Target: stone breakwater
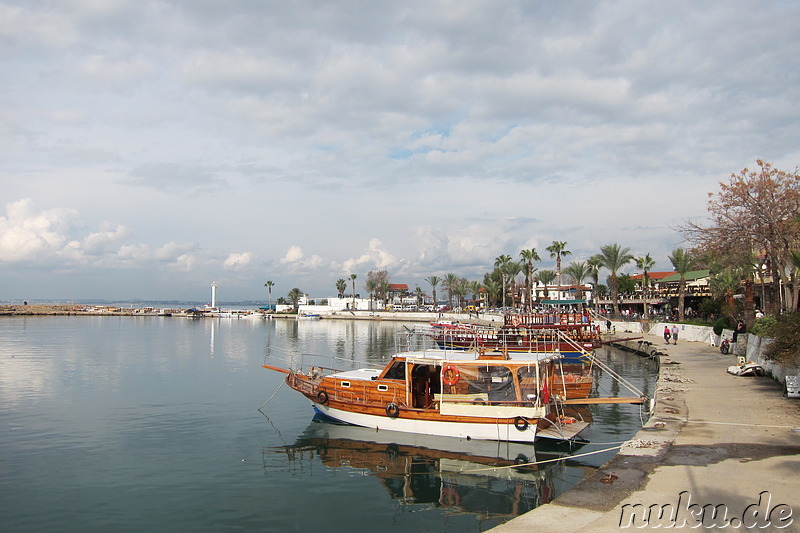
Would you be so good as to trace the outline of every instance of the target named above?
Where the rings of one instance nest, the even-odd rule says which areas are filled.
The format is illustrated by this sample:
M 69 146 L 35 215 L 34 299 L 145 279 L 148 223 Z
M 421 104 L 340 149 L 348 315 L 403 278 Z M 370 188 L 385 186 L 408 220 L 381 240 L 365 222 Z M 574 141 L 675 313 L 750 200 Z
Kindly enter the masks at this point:
M 0 316 L 39 315 L 105 315 L 128 316 L 152 315 L 155 316 L 164 312 L 163 310 L 158 310 L 131 308 L 123 308 L 111 306 L 90 306 L 74 304 L 16 304 L 12 305 L 0 305 Z M 170 310 L 174 313 L 182 313 L 184 310 Z

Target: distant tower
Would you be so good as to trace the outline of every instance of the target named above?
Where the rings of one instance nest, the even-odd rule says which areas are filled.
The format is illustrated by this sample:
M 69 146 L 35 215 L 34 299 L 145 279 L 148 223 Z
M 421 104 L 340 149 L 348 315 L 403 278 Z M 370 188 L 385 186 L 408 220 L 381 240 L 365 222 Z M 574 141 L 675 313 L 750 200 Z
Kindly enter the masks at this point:
M 212 296 L 211 305 L 212 308 L 216 308 L 216 292 L 217 286 L 215 281 L 212 281 L 211 288 L 211 292 Z

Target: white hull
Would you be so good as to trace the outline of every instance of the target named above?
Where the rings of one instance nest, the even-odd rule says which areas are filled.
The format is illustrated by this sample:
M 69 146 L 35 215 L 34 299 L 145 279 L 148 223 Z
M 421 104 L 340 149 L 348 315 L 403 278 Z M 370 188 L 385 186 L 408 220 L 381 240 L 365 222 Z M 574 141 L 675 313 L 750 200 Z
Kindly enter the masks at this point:
M 315 410 L 324 415 L 339 421 L 358 426 L 409 433 L 482 440 L 534 443 L 537 433 L 536 423 L 528 424 L 527 429 L 519 430 L 512 424 L 503 424 L 431 421 L 408 418 L 410 413 L 401 411 L 399 416 L 395 418 L 358 413 L 332 408 L 326 405 L 312 402 Z

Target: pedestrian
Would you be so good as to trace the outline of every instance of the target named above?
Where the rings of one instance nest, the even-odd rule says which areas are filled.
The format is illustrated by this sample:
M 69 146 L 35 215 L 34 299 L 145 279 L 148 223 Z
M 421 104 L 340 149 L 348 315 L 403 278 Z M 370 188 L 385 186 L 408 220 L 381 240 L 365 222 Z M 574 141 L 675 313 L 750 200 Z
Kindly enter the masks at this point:
M 665 326 L 663 334 L 666 344 L 670 344 L 670 340 L 671 334 L 670 329 L 668 325 L 665 325 Z
M 673 340 L 675 345 L 677 345 L 678 333 L 679 333 L 677 325 L 674 324 L 671 329 L 671 332 Z
M 611 329 L 612 324 L 610 320 L 606 320 L 606 325 L 607 331 L 610 331 Z
M 743 321 L 739 321 L 734 331 L 732 336 L 733 352 L 736 355 L 746 355 L 746 345 L 747 341 L 746 334 L 746 329 L 745 325 Z M 741 343 L 739 341 L 739 336 L 742 336 Z

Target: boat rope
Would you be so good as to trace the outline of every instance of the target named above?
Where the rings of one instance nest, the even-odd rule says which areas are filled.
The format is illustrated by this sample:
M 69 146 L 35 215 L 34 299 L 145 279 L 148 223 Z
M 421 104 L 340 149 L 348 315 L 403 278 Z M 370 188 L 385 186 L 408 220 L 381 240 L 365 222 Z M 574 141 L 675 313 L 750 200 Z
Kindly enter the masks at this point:
M 275 391 L 257 410 L 259 411 L 267 405 L 276 395 L 282 387 L 283 385 L 286 381 L 282 379 L 280 382 L 279 386 Z
M 800 426 L 784 425 L 776 425 L 760 424 L 746 423 L 724 422 L 707 421 L 697 420 L 679 419 L 666 417 L 654 416 L 653 418 L 664 420 L 673 421 L 677 420 L 686 423 L 720 425 L 733 426 L 756 427 L 767 428 L 784 429 L 788 429 L 791 431 L 796 432 L 800 431 Z
M 592 360 L 599 366 L 605 370 L 613 377 L 635 394 L 639 396 L 644 396 L 644 393 L 638 389 L 631 383 L 622 376 L 616 372 L 609 366 L 599 360 L 596 356 L 592 356 Z
M 623 448 L 621 447 L 625 444 L 621 445 L 576 455 L 572 455 L 561 457 L 554 459 L 550 459 L 539 461 L 502 466 L 488 467 L 462 471 L 463 473 L 497 470 L 544 464 L 554 462 L 564 461 L 578 458 L 603 453 Z

